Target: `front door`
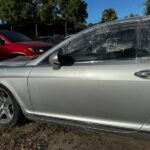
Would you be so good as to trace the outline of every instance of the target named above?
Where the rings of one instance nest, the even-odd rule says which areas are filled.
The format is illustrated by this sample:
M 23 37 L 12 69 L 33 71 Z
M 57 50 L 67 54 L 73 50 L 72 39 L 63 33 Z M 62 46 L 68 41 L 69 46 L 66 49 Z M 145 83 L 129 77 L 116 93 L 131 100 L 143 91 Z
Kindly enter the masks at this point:
M 141 69 L 139 64 L 137 63 L 136 54 L 136 30 L 130 26 L 124 26 L 124 29 L 117 30 L 120 28 L 105 31 L 109 33 L 101 33 L 96 29 L 88 33 L 82 35 L 74 40 L 61 50 L 61 55 L 68 55 L 73 58 L 75 63 L 73 65 L 63 66 L 59 70 L 54 70 L 50 64 L 42 64 L 33 68 L 29 77 L 28 81 L 30 97 L 34 107 L 35 114 L 42 116 L 53 117 L 61 119 L 67 119 L 77 121 L 81 121 L 96 124 L 126 128 L 136 130 L 142 127 L 143 123 L 148 119 L 150 105 L 146 102 L 141 101 L 140 88 L 138 88 L 141 83 L 139 78 L 135 76 L 136 72 Z

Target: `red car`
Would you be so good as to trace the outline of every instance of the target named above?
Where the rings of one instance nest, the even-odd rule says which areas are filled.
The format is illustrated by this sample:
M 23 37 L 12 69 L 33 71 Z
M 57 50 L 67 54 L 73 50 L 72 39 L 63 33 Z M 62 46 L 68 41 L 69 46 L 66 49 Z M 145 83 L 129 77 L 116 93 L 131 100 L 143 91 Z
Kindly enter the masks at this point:
M 48 50 L 53 46 L 51 45 L 43 42 L 33 41 L 28 37 L 20 33 L 11 31 L 0 31 L 0 60 L 2 60 L 16 57 L 17 56 L 34 56 L 39 55 L 44 52 Z

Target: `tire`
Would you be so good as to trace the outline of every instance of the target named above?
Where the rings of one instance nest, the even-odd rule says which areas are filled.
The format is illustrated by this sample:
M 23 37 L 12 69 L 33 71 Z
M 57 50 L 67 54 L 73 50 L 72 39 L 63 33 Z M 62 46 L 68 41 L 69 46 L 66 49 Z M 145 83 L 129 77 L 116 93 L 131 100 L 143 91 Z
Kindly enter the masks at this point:
M 0 86 L 0 125 L 4 125 L 6 127 L 12 127 L 16 125 L 20 122 L 22 114 L 21 108 L 20 107 L 15 98 L 9 90 L 5 87 L 1 85 Z
M 15 53 L 17 54 L 12 54 L 11 53 L 10 58 L 15 58 L 21 56 L 26 56 L 23 54 L 19 54 Z

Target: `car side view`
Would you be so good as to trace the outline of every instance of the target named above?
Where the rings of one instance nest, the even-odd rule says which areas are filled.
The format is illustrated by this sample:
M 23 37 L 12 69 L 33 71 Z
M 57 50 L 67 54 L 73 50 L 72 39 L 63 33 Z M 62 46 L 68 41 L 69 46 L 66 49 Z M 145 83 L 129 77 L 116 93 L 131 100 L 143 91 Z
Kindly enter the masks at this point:
M 5 31 L 0 31 L 0 60 L 8 59 L 13 58 L 19 56 L 26 56 L 31 57 L 39 55 L 48 50 L 52 47 L 52 45 L 44 42 L 40 42 L 31 40 L 30 38 L 22 34 L 17 32 L 4 30 Z
M 37 58 L 26 61 L 24 60 L 22 63 L 14 61 L 14 65 L 12 65 L 13 62 L 6 62 L 0 65 L 0 123 L 5 125 L 12 126 L 16 125 L 19 121 L 22 113 L 27 118 L 33 120 L 49 121 L 90 127 L 106 131 L 122 133 L 133 133 L 144 132 L 148 133 L 150 130 L 150 17 L 136 17 L 138 18 L 126 19 L 102 24 L 98 24 L 72 36 L 54 47 Z

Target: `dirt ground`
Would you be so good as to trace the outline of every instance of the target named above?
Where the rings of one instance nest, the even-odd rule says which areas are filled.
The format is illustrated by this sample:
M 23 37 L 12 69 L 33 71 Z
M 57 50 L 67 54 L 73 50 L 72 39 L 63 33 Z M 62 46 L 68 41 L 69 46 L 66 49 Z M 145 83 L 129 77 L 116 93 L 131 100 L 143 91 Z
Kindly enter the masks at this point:
M 98 131 L 96 132 L 92 130 L 87 130 L 66 126 L 47 124 L 49 123 L 41 123 L 29 122 L 21 125 L 17 127 L 11 129 L 7 129 L 3 127 L 0 127 L 0 150 L 54 150 L 106 150 L 150 150 L 150 141 L 139 140 L 131 138 L 118 136 L 109 134 L 104 134 Z

